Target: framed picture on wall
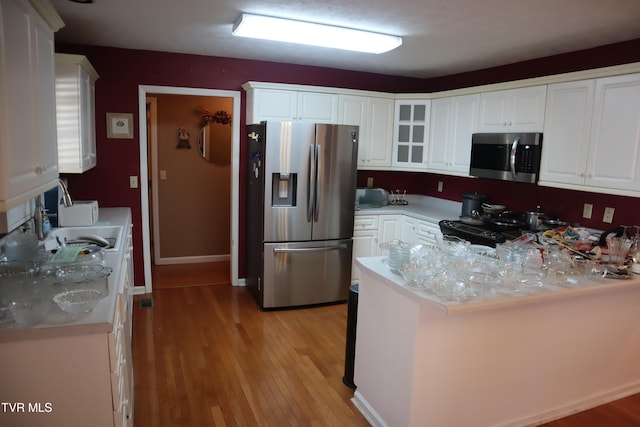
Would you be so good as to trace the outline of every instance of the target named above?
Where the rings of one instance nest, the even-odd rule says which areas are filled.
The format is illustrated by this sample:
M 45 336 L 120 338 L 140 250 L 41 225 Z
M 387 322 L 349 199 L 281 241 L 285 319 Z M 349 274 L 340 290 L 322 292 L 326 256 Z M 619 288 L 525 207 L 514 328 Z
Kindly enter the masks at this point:
M 107 138 L 114 139 L 133 139 L 133 113 L 106 113 L 107 123 Z

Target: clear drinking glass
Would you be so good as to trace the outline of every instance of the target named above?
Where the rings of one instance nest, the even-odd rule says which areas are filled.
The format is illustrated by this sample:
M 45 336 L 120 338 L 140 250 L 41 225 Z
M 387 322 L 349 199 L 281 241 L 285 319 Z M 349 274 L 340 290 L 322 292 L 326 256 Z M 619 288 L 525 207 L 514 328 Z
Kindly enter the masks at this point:
M 624 264 L 628 253 L 634 241 L 630 239 L 623 235 L 619 237 L 607 236 L 607 244 L 609 256 L 609 264 L 615 266 L 620 266 Z
M 389 243 L 389 253 L 388 262 L 390 270 L 395 273 L 399 273 L 401 268 L 410 261 L 410 251 L 411 247 L 409 244 L 399 241 L 395 240 Z

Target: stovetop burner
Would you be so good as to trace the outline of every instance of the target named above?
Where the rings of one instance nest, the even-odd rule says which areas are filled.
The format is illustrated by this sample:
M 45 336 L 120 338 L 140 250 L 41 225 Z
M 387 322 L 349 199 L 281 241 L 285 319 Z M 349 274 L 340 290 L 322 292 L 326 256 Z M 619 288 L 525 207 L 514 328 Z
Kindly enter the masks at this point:
M 464 239 L 473 244 L 477 244 L 495 247 L 496 244 L 503 243 L 508 240 L 513 240 L 521 236 L 522 232 L 519 228 L 514 230 L 500 231 L 493 230 L 490 226 L 480 225 L 471 225 L 465 224 L 461 221 L 457 220 L 443 220 L 438 223 L 444 236 L 452 236 Z

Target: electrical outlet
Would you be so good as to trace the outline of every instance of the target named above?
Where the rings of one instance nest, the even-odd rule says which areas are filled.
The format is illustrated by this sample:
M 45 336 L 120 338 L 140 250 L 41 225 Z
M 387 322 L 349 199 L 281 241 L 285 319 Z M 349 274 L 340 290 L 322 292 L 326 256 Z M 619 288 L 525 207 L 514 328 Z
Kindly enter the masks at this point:
M 443 190 L 443 181 L 438 181 L 437 190 L 438 192 L 442 192 Z
M 615 209 L 610 207 L 606 207 L 604 211 L 603 220 L 603 222 L 607 223 L 611 223 L 614 221 L 613 220 Z
M 136 176 L 130 176 L 130 188 L 138 188 L 138 177 Z
M 583 218 L 590 219 L 592 218 L 592 215 L 593 205 L 588 203 L 585 203 L 583 209 L 583 215 L 582 213 Z
M 372 188 L 373 186 L 373 181 L 374 181 L 373 177 L 368 177 L 367 180 L 367 186 L 368 188 Z

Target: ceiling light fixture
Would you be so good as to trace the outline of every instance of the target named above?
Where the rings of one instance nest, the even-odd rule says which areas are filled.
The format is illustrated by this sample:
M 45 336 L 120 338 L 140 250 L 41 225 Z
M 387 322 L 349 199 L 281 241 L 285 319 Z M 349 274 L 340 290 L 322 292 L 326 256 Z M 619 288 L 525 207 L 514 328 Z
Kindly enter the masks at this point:
M 255 38 L 294 43 L 334 48 L 377 54 L 389 51 L 401 45 L 403 39 L 398 36 L 388 35 L 347 28 L 307 22 L 264 16 L 255 15 L 243 13 L 234 24 L 232 34 L 236 36 Z

